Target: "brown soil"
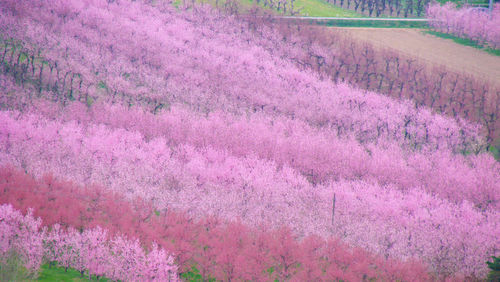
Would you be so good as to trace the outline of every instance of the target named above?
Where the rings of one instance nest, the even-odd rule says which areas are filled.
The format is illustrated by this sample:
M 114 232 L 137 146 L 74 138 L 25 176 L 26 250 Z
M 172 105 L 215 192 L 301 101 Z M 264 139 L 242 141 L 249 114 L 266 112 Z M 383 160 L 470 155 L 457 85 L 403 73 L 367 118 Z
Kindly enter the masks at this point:
M 371 28 L 336 28 L 336 29 L 346 33 L 355 39 L 369 42 L 378 47 L 396 50 L 411 57 L 416 57 L 426 62 L 437 65 L 442 65 L 451 70 L 462 73 L 462 72 L 482 80 L 488 80 L 496 85 L 500 85 L 500 56 L 496 56 L 475 48 L 458 44 L 450 40 L 437 37 L 424 33 L 418 29 L 399 29 Z

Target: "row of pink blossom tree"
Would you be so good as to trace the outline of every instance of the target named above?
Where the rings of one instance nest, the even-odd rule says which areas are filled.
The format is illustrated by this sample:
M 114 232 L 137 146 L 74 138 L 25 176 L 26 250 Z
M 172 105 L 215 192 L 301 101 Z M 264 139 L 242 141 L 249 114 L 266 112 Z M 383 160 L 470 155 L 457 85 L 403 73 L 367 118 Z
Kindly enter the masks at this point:
M 173 258 L 154 243 L 147 253 L 139 242 L 131 240 L 119 235 L 112 237 L 108 236 L 107 231 L 101 228 L 86 229 L 81 232 L 73 228 L 63 229 L 57 224 L 48 228 L 41 228 L 41 218 L 34 219 L 31 210 L 24 216 L 10 205 L 2 204 L 0 208 L 0 260 L 4 259 L 11 251 L 19 255 L 24 265 L 35 278 L 42 261 L 57 262 L 61 267 L 77 269 L 83 275 L 86 271 L 90 279 L 94 275 L 98 278 L 104 276 L 113 280 L 132 281 L 178 281 L 177 268 L 173 262 Z
M 423 106 L 431 108 L 435 112 L 454 118 L 461 118 L 481 124 L 489 143 L 500 148 L 500 118 L 500 90 L 497 81 L 490 81 L 486 78 L 464 73 L 458 73 L 444 66 L 440 66 L 391 50 L 384 49 L 373 45 L 350 38 L 341 32 L 312 25 L 308 26 L 286 23 L 273 24 L 271 19 L 268 24 L 276 28 L 283 35 L 278 39 L 267 43 L 273 50 L 289 45 L 302 47 L 302 52 L 292 52 L 282 51 L 280 56 L 294 62 L 301 69 L 313 70 L 323 77 L 330 78 L 334 81 L 345 81 L 357 87 L 389 96 L 398 100 L 408 99 L 418 108 Z
M 298 43 L 292 42 L 270 47 L 269 42 L 282 37 L 274 30 L 263 25 L 255 32 L 248 29 L 245 24 L 230 18 L 219 18 L 211 12 L 203 10 L 195 14 L 182 14 L 173 20 L 172 11 L 165 7 L 161 9 L 137 3 L 109 4 L 105 1 L 97 1 L 80 13 L 78 4 L 63 3 L 60 9 L 52 10 L 53 6 L 44 1 L 37 5 L 30 4 L 6 13 L 1 21 L 7 36 L 16 40 L 4 42 L 4 57 L 17 79 L 36 82 L 32 85 L 41 95 L 64 102 L 75 99 L 90 103 L 98 98 L 132 104 L 146 105 L 154 110 L 180 103 L 189 105 L 192 110 L 206 113 L 217 109 L 242 114 L 256 111 L 303 120 L 317 127 L 329 128 L 339 135 L 352 134 L 362 143 L 376 142 L 380 138 L 396 139 L 413 149 L 448 146 L 455 152 L 476 152 L 485 147 L 484 140 L 477 140 L 477 128 L 470 124 L 451 120 L 434 122 L 432 113 L 424 108 L 416 110 L 411 102 L 397 103 L 373 93 L 367 93 L 319 79 L 315 73 L 301 70 L 282 57 L 289 53 L 306 55 Z M 448 140 L 436 145 L 432 131 L 437 131 Z M 318 54 L 329 54 L 327 47 L 315 44 Z M 239 54 L 250 47 L 250 51 Z M 56 16 L 45 17 L 49 13 Z M 134 22 L 145 23 L 138 26 Z
M 429 281 L 431 278 L 422 264 L 414 260 L 397 260 L 374 255 L 359 248 L 353 248 L 334 238 L 323 239 L 315 235 L 300 239 L 285 226 L 261 226 L 255 228 L 234 220 L 228 222 L 212 216 L 205 216 L 199 219 L 194 219 L 181 212 L 176 212 L 171 209 L 163 212 L 154 211 L 148 203 L 143 201 L 128 201 L 120 195 L 111 193 L 102 187 L 80 187 L 68 181 L 58 181 L 48 174 L 38 181 L 19 170 L 7 167 L 0 167 L 0 203 L 10 203 L 17 209 L 25 213 L 32 209 L 34 216 L 43 218 L 43 225 L 52 226 L 58 224 L 67 228 L 95 230 L 97 225 L 109 231 L 110 237 L 123 234 L 146 243 L 157 242 L 163 248 L 172 253 L 181 273 L 189 270 L 195 265 L 204 279 L 213 278 L 220 280 L 250 280 L 255 281 L 272 280 L 329 281 L 333 279 L 355 281 L 365 279 L 416 281 Z
M 271 118 L 261 114 L 253 114 L 244 118 L 218 111 L 205 116 L 194 113 L 180 106 L 155 115 L 139 109 L 130 109 L 122 106 L 99 103 L 88 109 L 82 104 L 76 102 L 59 109 L 57 104 L 42 102 L 26 113 L 26 119 L 17 120 L 24 126 L 16 127 L 15 120 L 3 130 L 17 146 L 31 146 L 23 143 L 24 133 L 17 133 L 17 128 L 33 132 L 44 131 L 45 136 L 51 139 L 63 138 L 60 132 L 48 131 L 44 129 L 47 125 L 33 123 L 33 119 L 55 123 L 49 128 L 56 128 L 59 123 L 61 128 L 72 127 L 72 121 L 81 125 L 71 130 L 82 134 L 78 139 L 85 140 L 97 123 L 105 126 L 107 132 L 123 132 L 124 136 L 115 140 L 126 140 L 138 133 L 144 145 L 136 145 L 142 149 L 153 140 L 169 148 L 169 152 L 164 153 L 185 163 L 185 157 L 178 157 L 183 148 L 190 147 L 198 154 L 222 154 L 223 158 L 230 156 L 242 160 L 246 157 L 254 157 L 271 162 L 279 167 L 286 166 L 293 168 L 313 184 L 342 179 L 374 181 L 382 185 L 391 184 L 404 191 L 417 186 L 426 191 L 456 203 L 466 200 L 471 202 L 481 209 L 497 209 L 500 201 L 498 197 L 498 165 L 493 158 L 485 154 L 467 157 L 446 153 L 444 148 L 439 151 L 424 152 L 407 152 L 388 140 L 380 141 L 377 146 L 362 146 L 352 138 L 338 138 L 334 133 L 318 130 L 301 121 L 281 118 Z M 96 154 L 91 144 L 76 144 L 77 147 L 92 151 L 89 158 Z M 60 144 L 64 146 L 75 146 L 65 142 Z M 40 143 L 49 141 L 36 138 Z M 80 153 L 84 149 L 74 149 Z M 212 160 L 207 165 L 215 165 Z M 104 138 L 108 133 L 99 135 Z M 211 157 L 203 156 L 205 160 Z
M 178 229 L 174 219 L 161 226 L 176 236 L 198 238 L 177 243 L 162 239 L 162 247 L 173 252 L 179 265 L 188 270 L 187 258 L 198 256 L 196 262 L 204 261 L 204 276 L 214 275 L 219 279 L 261 280 L 263 264 L 256 262 L 249 274 L 243 261 L 256 261 L 272 248 L 272 258 L 264 261 L 280 268 L 278 279 L 289 279 L 295 272 L 308 276 L 298 269 L 310 262 L 297 253 L 296 237 L 319 236 L 326 238 L 332 235 L 389 259 L 418 259 L 424 261 L 437 277 L 485 276 L 487 257 L 498 254 L 498 223 L 500 166 L 492 157 L 482 152 L 485 145 L 475 124 L 434 114 L 428 108 L 335 84 L 319 69 L 343 56 L 333 57 L 329 48 L 297 33 L 282 33 L 270 26 L 223 16 L 204 7 L 180 12 L 162 2 L 140 1 L 22 1 L 0 0 L 0 25 L 2 29 L 0 91 L 1 108 L 7 110 L 0 113 L 0 165 L 12 165 L 39 179 L 47 174 L 85 186 L 99 184 L 97 195 L 113 192 L 131 202 L 144 201 L 148 211 L 133 215 L 151 220 L 151 209 L 163 214 L 174 211 L 203 220 L 211 215 L 227 223 L 239 218 L 246 226 L 233 229 L 254 231 L 265 239 L 246 239 L 244 249 L 230 234 L 231 229 L 219 229 L 215 240 L 200 227 L 193 234 L 185 220 Z M 24 208 L 37 205 L 36 189 L 4 191 L 7 200 Z M 77 221 L 82 211 L 75 200 L 71 209 L 60 196 L 53 207 L 67 207 Z M 312 255 L 316 278 L 325 272 L 334 277 L 338 276 L 321 268 L 321 255 Z M 150 238 L 155 234 L 142 223 L 130 228 Z M 265 245 L 257 255 L 249 250 L 257 241 Z M 293 232 L 272 232 L 265 226 L 290 228 Z M 491 105 L 494 114 L 499 105 L 480 97 L 483 105 Z M 351 74 L 363 76 L 359 61 Z M 110 224 L 122 226 L 122 218 L 115 216 Z M 106 211 L 118 207 L 111 201 L 105 201 Z M 321 249 L 330 243 L 312 240 Z M 309 66 L 297 66 L 305 62 L 317 62 Z M 240 259 L 238 268 L 231 262 Z M 226 250 L 223 242 L 232 242 Z M 213 247 L 204 249 L 209 240 Z
M 479 45 L 489 47 L 493 49 L 500 49 L 500 4 L 496 4 L 491 12 L 474 9 L 466 6 L 458 9 L 455 3 L 451 2 L 447 2 L 446 4 L 442 5 L 438 3 L 433 3 L 428 6 L 426 15 L 429 20 L 430 27 L 437 31 L 454 35 L 458 37 L 467 38 L 477 42 Z
M 490 201 L 498 204 L 498 164 L 488 155 L 471 156 L 472 166 L 460 168 L 462 159 L 449 159 L 448 163 L 441 163 L 454 156 L 441 153 L 434 154 L 431 164 L 439 165 L 439 169 L 420 166 L 429 157 L 421 154 L 412 157 L 411 162 L 414 171 L 424 170 L 428 172 L 413 178 L 401 170 L 403 157 L 398 155 L 397 146 L 381 152 L 374 146 L 372 154 L 377 160 L 371 163 L 365 151 L 368 168 L 374 176 L 358 174 L 349 181 L 331 179 L 323 184 L 312 184 L 305 175 L 300 175 L 286 163 L 278 165 L 272 160 L 262 160 L 250 151 L 243 156 L 232 155 L 229 151 L 212 147 L 208 142 L 198 146 L 183 143 L 177 145 L 160 136 L 146 138 L 139 132 L 118 128 L 114 129 L 101 124 L 78 125 L 79 121 L 73 120 L 66 122 L 45 119 L 42 115 L 2 112 L 0 151 L 2 164 L 13 164 L 38 177 L 50 172 L 62 179 L 67 177 L 83 185 L 98 183 L 130 199 L 144 199 L 159 211 L 171 209 L 183 211 L 196 218 L 212 215 L 228 220 L 239 218 L 251 226 L 266 224 L 273 226 L 287 225 L 299 236 L 315 235 L 328 236 L 335 235 L 352 244 L 392 258 L 419 258 L 431 265 L 435 273 L 441 275 L 463 271 L 470 275 L 481 276 L 485 272 L 484 260 L 496 252 L 498 226 L 494 219 L 499 208 L 487 205 Z M 398 187 L 391 183 L 391 178 L 407 177 L 405 182 L 428 178 L 434 169 L 437 181 L 443 177 L 442 187 L 430 182 L 427 187 L 436 191 L 434 196 L 415 184 Z M 470 184 L 473 180 L 486 190 L 464 194 L 458 187 Z M 465 196 L 485 197 L 483 204 L 473 206 Z M 318 151 L 316 156 L 319 165 L 324 161 L 319 157 L 335 153 Z M 341 158 L 332 171 L 341 174 L 343 167 Z M 355 153 L 355 146 L 336 149 Z M 334 212 L 331 205 L 335 193 L 337 203 Z M 457 203 L 437 197 L 460 199 Z M 266 128 L 258 124 L 261 130 Z

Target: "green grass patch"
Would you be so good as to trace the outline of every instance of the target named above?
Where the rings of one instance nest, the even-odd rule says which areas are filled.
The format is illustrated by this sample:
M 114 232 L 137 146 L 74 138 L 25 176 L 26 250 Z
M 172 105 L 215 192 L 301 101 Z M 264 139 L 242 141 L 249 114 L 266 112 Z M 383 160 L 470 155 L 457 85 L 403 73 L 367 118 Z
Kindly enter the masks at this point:
M 251 10 L 251 8 L 258 4 L 255 3 L 251 0 L 237 0 L 235 1 L 238 5 L 239 13 L 245 13 Z M 200 4 L 208 4 L 213 7 L 219 6 L 218 7 L 220 8 L 224 7 L 227 1 L 225 0 L 195 0 L 195 3 Z M 192 3 L 192 0 L 176 0 L 171 4 L 178 9 L 179 9 L 186 5 L 190 7 Z M 258 5 L 262 8 L 264 8 L 264 6 L 262 5 Z
M 480 46 L 476 41 L 466 38 L 461 38 L 450 34 L 433 31 L 422 31 L 426 34 L 428 34 L 445 39 L 453 40 L 454 42 L 462 45 L 469 46 L 474 48 L 479 49 L 496 56 L 500 56 L 500 49 L 493 49 L 485 47 Z
M 65 282 L 76 281 L 90 281 L 87 276 L 82 278 L 80 272 L 73 269 L 67 269 L 67 273 L 63 267 L 51 267 L 50 269 L 48 264 L 42 265 L 38 279 L 35 281 L 47 281 L 45 282 L 54 281 L 61 281 Z M 108 281 L 108 279 L 104 278 L 100 278 L 98 281 Z M 94 276 L 93 277 L 92 281 L 96 281 Z
M 192 266 L 191 270 L 187 272 L 181 274 L 181 278 L 183 278 L 183 280 L 193 282 L 199 282 L 203 281 L 203 278 L 198 269 L 194 266 Z
M 500 161 L 500 144 L 497 146 L 489 145 L 487 149 L 488 152 L 493 155 L 494 158 L 498 161 Z
M 369 20 L 325 20 L 321 21 L 311 21 L 311 23 L 315 23 L 321 25 L 329 26 L 348 27 L 361 27 L 384 28 L 427 28 L 427 22 L 411 21 L 399 21 Z
M 356 12 L 338 7 L 323 0 L 295 0 L 294 5 L 294 11 L 300 10 L 299 16 L 328 17 L 365 17 L 365 16 Z M 272 9 L 263 5 L 264 0 L 261 0 L 258 4 L 256 0 L 236 0 L 239 6 L 239 13 L 245 13 L 255 6 L 271 11 L 275 14 L 283 14 L 283 10 L 278 11 L 276 8 Z M 196 0 L 197 3 L 207 3 L 214 7 L 218 4 L 219 8 L 224 6 L 226 0 Z M 183 6 L 183 0 L 174 0 L 173 5 L 178 8 Z M 191 0 L 186 0 L 187 5 L 191 5 Z M 287 7 L 287 14 L 289 14 L 289 7 Z
M 195 265 L 193 265 L 190 270 L 190 271 L 182 273 L 181 276 L 182 280 L 192 282 L 201 282 L 203 281 L 214 282 L 217 280 L 209 276 L 208 278 L 201 275 L 199 271 Z
M 108 90 L 108 87 L 104 81 L 100 81 L 98 84 L 98 88 Z
M 89 96 L 87 96 L 87 98 L 86 103 L 88 107 L 91 107 L 94 102 L 95 102 L 93 98 Z
M 0 262 L 0 281 L 29 281 L 32 276 L 36 274 L 29 271 L 25 268 L 19 256 L 16 252 L 11 250 L 11 251 L 7 252 L 6 257 L 2 258 Z
M 365 17 L 364 15 L 356 13 L 356 12 L 338 7 L 324 1 L 320 0 L 296 0 L 294 5 L 296 10 L 302 8 L 299 14 L 303 16 L 324 17 Z
M 447 2 L 452 2 L 456 4 L 459 8 L 465 5 L 478 6 L 488 7 L 489 1 L 487 0 L 466 0 L 468 1 L 462 0 L 437 0 L 437 2 L 441 4 L 445 4 Z
M 28 56 L 24 53 L 21 53 L 20 57 L 19 58 L 19 62 L 22 63 L 23 63 L 28 60 Z

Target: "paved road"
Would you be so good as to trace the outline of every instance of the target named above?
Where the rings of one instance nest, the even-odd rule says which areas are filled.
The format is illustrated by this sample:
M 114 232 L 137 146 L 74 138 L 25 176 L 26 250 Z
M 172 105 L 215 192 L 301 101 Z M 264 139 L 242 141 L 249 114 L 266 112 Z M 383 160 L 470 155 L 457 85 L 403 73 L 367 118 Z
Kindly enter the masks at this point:
M 370 21 L 403 21 L 422 22 L 427 22 L 428 20 L 429 19 L 421 18 L 359 18 L 337 17 L 319 17 L 297 16 L 280 16 L 282 17 L 277 17 L 275 18 L 288 19 L 309 20 L 349 20 Z

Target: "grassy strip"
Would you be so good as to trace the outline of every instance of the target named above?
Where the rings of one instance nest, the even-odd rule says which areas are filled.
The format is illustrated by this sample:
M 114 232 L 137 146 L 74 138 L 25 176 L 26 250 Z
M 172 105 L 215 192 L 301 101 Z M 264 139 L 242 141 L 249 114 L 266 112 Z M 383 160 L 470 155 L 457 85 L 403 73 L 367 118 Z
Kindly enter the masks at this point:
M 300 10 L 299 16 L 327 17 L 367 17 L 363 15 L 350 10 L 345 9 L 338 7 L 323 0 L 295 0 L 294 5 L 294 11 Z M 248 12 L 252 7 L 256 6 L 273 12 L 277 15 L 283 14 L 283 10 L 279 11 L 276 8 L 272 9 L 263 5 L 263 0 L 258 4 L 256 0 L 236 0 L 239 8 L 239 12 L 242 13 Z M 194 0 L 198 3 L 204 3 L 209 4 L 214 7 L 216 6 L 216 1 L 219 7 L 224 6 L 227 0 Z M 183 5 L 183 0 L 174 0 L 173 5 L 178 8 Z M 184 0 L 190 5 L 191 0 Z M 288 10 L 286 14 L 290 14 Z
M 310 23 L 315 23 L 319 25 L 331 26 L 346 27 L 361 27 L 384 28 L 427 28 L 427 22 L 397 21 L 389 21 L 391 20 L 386 21 L 374 20 L 373 21 L 369 20 L 332 20 L 312 21 L 311 19 Z
M 493 49 L 485 47 L 480 46 L 476 41 L 466 38 L 461 38 L 450 34 L 433 31 L 422 31 L 426 34 L 429 34 L 440 38 L 453 40 L 454 42 L 459 44 L 472 47 L 481 50 L 485 51 L 491 54 L 496 56 L 500 56 L 500 49 Z
M 45 282 L 54 281 L 70 282 L 81 281 L 97 281 L 93 276 L 93 280 L 89 280 L 87 276 L 82 278 L 80 273 L 73 269 L 68 269 L 67 271 L 62 267 L 53 267 L 49 268 L 48 264 L 42 265 L 38 279 L 32 281 L 47 281 Z M 184 281 L 196 282 L 200 282 L 204 281 L 213 282 L 217 280 L 209 276 L 210 277 L 203 277 L 200 273 L 198 269 L 193 265 L 190 271 L 181 274 L 181 279 Z M 272 267 L 267 270 L 270 275 L 273 273 L 274 268 Z M 106 282 L 110 280 L 105 278 L 100 278 L 98 281 Z
M 77 271 L 73 269 L 68 269 L 66 272 L 64 267 L 51 267 L 50 269 L 48 264 L 42 265 L 38 279 L 35 281 L 69 281 L 67 282 L 74 281 L 90 281 L 87 276 L 81 277 L 81 274 Z M 108 279 L 104 278 L 100 278 L 99 281 L 108 281 Z M 92 282 L 95 278 L 93 277 Z
M 327 17 L 366 17 L 366 16 L 359 14 L 354 11 L 349 10 L 341 8 L 322 0 L 296 0 L 294 4 L 297 9 L 302 9 L 300 13 L 301 16 Z
M 466 0 L 468 1 L 462 0 L 437 0 L 437 2 L 441 4 L 445 4 L 447 2 L 452 2 L 456 4 L 458 8 L 462 7 L 465 5 L 480 6 L 487 7 L 489 3 L 489 1 L 487 0 Z

